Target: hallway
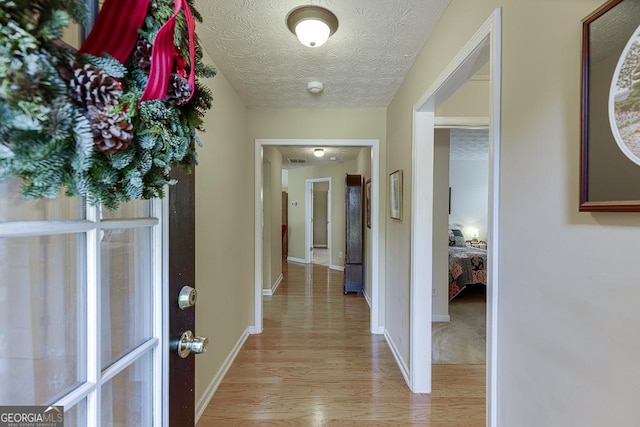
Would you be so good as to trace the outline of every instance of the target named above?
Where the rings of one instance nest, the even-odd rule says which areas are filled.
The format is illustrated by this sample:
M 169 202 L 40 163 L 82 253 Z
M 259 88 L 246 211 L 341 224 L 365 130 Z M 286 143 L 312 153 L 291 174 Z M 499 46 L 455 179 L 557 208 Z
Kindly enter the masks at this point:
M 249 337 L 198 423 L 198 427 L 267 425 L 272 426 L 355 426 L 398 426 L 409 425 L 449 427 L 458 426 L 480 427 L 485 425 L 485 366 L 435 365 L 433 395 L 411 394 L 383 336 L 369 334 L 369 308 L 364 298 L 353 294 L 342 295 L 342 273 L 322 266 L 285 263 L 283 267 L 284 279 L 274 296 L 264 298 L 264 333 Z

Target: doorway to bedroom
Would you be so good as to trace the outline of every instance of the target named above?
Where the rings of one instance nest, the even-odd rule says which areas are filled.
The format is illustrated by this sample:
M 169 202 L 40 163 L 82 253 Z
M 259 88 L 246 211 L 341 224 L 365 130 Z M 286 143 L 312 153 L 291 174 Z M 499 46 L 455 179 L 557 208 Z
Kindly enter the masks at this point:
M 440 245 L 446 246 L 448 214 L 448 179 L 436 179 L 436 169 L 439 164 L 436 158 L 438 151 L 435 143 L 437 126 L 454 127 L 441 117 L 436 118 L 436 111 L 488 62 L 489 64 L 489 89 L 485 99 L 489 99 L 488 117 L 478 119 L 489 128 L 488 241 L 487 266 L 487 340 L 486 365 L 478 365 L 482 376 L 486 378 L 487 426 L 496 426 L 497 364 L 497 320 L 498 282 L 496 272 L 499 246 L 498 230 L 499 216 L 500 131 L 501 85 L 501 9 L 497 8 L 470 39 L 414 105 L 413 126 L 413 141 L 411 261 L 410 334 L 410 369 L 408 381 L 413 392 L 431 393 L 432 373 L 431 353 L 432 349 L 432 315 L 436 297 L 448 301 L 448 288 L 443 293 L 438 286 L 447 286 L 447 277 L 437 276 L 447 272 L 447 255 L 444 249 L 439 250 Z
M 443 127 L 435 130 L 434 150 L 436 161 L 434 185 L 436 191 L 443 194 L 439 199 L 444 199 L 444 193 L 448 192 L 448 205 L 435 207 L 442 218 L 448 213 L 448 249 L 442 243 L 437 249 L 441 257 L 447 256 L 447 263 L 438 263 L 438 281 L 434 283 L 434 296 L 432 322 L 432 365 L 481 365 L 483 369 L 486 362 L 486 283 L 488 212 L 489 138 L 488 126 L 461 126 Z M 455 114 L 460 105 L 468 105 L 463 99 L 473 93 L 488 93 L 488 67 L 484 67 L 435 113 Z M 483 109 L 488 110 L 488 96 L 483 96 L 486 106 L 478 102 L 479 112 L 484 113 Z

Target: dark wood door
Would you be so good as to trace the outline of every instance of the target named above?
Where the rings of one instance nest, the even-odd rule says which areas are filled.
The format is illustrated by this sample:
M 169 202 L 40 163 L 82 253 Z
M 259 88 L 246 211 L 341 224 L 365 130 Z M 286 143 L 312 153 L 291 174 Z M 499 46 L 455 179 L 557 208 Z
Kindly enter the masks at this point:
M 364 246 L 363 239 L 363 196 L 362 179 L 361 175 L 353 175 L 347 174 L 345 181 L 345 260 L 344 283 L 344 293 L 354 292 L 361 293 L 364 286 L 364 276 L 363 263 L 364 255 L 363 250 Z
M 181 427 L 194 426 L 195 420 L 195 356 L 193 353 L 184 359 L 179 356 L 177 350 L 178 343 L 183 332 L 190 330 L 195 334 L 195 307 L 181 309 L 178 305 L 178 296 L 183 286 L 190 286 L 195 288 L 195 171 L 188 175 L 183 172 L 181 168 L 174 168 L 173 177 L 178 180 L 177 184 L 170 187 L 168 196 L 169 200 L 169 334 L 171 342 L 169 360 L 169 423 L 169 427 Z

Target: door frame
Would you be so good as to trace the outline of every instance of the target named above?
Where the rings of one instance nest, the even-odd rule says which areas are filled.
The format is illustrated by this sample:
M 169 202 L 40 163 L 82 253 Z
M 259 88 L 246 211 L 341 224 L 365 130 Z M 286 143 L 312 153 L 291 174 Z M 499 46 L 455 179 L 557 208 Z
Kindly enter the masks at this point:
M 372 268 L 370 306 L 370 331 L 374 334 L 384 334 L 384 305 L 380 303 L 384 297 L 385 287 L 384 278 L 385 252 L 383 245 L 384 239 L 384 227 L 380 220 L 381 189 L 380 144 L 379 139 L 255 139 L 254 168 L 255 186 L 254 184 L 255 208 L 254 217 L 255 221 L 254 232 L 255 267 L 254 316 L 254 324 L 249 329 L 250 333 L 255 334 L 261 333 L 263 329 L 263 295 L 262 291 L 263 283 L 263 267 L 262 263 L 263 249 L 262 239 L 263 213 L 262 193 L 263 189 L 262 174 L 263 146 L 327 146 L 340 147 L 344 146 L 371 147 L 372 200 L 371 225 L 372 254 L 371 259 Z
M 412 214 L 410 332 L 410 387 L 413 392 L 431 393 L 431 324 L 432 310 L 433 266 L 432 257 L 435 244 L 433 240 L 434 144 L 435 112 L 438 106 L 447 99 L 475 73 L 482 57 L 487 57 L 490 66 L 489 151 L 489 187 L 488 240 L 490 244 L 488 252 L 487 303 L 487 426 L 495 427 L 497 422 L 497 360 L 498 278 L 497 274 L 499 246 L 499 210 L 501 83 L 501 9 L 497 8 L 420 98 L 413 108 L 413 133 Z
M 84 255 L 85 287 L 76 295 L 77 303 L 87 309 L 77 321 L 84 321 L 83 336 L 86 352 L 80 360 L 87 367 L 86 379 L 76 388 L 53 402 L 52 406 L 64 406 L 67 410 L 86 399 L 87 426 L 91 427 L 100 425 L 101 413 L 101 387 L 151 351 L 152 357 L 153 407 L 151 412 L 154 423 L 160 426 L 168 426 L 168 406 L 163 404 L 163 398 L 168 392 L 168 316 L 166 316 L 167 296 L 167 224 L 168 220 L 166 200 L 151 199 L 149 217 L 131 218 L 101 219 L 100 206 L 92 206 L 85 201 L 85 218 L 70 220 L 33 220 L 0 222 L 0 237 L 7 238 L 38 237 L 71 234 L 85 234 L 84 245 L 78 250 Z M 100 296 L 101 282 L 101 241 L 103 231 L 113 229 L 139 229 L 151 228 L 152 261 L 151 278 L 152 294 L 150 308 L 152 312 L 152 336 L 105 369 L 101 369 L 101 300 Z
M 311 220 L 313 216 L 314 198 L 312 194 L 314 190 L 314 184 L 321 182 L 329 182 L 329 189 L 327 195 L 327 243 L 329 258 L 329 267 L 331 267 L 332 255 L 332 240 L 331 236 L 332 232 L 332 223 L 331 219 L 332 209 L 331 201 L 332 185 L 332 181 L 331 177 L 324 177 L 326 178 L 305 179 L 305 262 L 308 264 L 313 262 L 313 252 L 311 249 L 313 246 L 313 224 Z

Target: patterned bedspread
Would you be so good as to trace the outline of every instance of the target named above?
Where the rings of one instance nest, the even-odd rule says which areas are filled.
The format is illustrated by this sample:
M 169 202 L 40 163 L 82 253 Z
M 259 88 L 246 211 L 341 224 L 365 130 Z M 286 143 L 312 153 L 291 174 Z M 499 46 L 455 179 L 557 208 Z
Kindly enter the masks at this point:
M 456 297 L 459 293 L 463 291 L 468 284 L 482 284 L 486 285 L 486 278 L 487 250 L 470 247 L 465 247 L 449 246 L 449 301 Z

